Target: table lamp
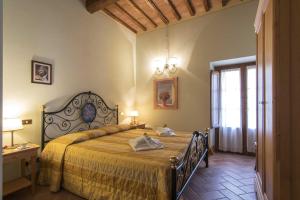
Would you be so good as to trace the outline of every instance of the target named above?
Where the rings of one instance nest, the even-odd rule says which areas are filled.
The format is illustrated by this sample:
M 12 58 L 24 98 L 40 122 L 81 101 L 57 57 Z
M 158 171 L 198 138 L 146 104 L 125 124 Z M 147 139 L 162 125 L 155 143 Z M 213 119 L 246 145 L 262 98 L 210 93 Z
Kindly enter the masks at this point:
M 3 123 L 3 132 L 10 132 L 11 134 L 11 147 L 15 146 L 14 145 L 14 136 L 13 138 L 14 131 L 20 130 L 24 128 L 23 127 L 22 122 L 20 118 L 4 118 Z
M 136 117 L 137 117 L 139 116 L 139 112 L 135 110 L 133 110 L 129 112 L 128 116 L 131 117 L 131 125 L 136 125 L 137 124 Z

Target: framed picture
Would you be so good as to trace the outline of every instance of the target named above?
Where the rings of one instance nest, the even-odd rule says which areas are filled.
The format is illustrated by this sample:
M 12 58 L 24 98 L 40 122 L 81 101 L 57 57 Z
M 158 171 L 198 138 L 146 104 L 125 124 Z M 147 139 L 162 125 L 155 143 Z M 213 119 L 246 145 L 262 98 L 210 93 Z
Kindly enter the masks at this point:
M 176 78 L 170 78 L 154 80 L 154 108 L 159 109 L 178 109 L 178 77 L 174 77 Z
M 47 63 L 44 63 L 37 61 L 32 60 L 32 67 L 31 82 L 34 83 L 43 84 L 47 84 L 51 85 L 52 83 L 52 65 Z

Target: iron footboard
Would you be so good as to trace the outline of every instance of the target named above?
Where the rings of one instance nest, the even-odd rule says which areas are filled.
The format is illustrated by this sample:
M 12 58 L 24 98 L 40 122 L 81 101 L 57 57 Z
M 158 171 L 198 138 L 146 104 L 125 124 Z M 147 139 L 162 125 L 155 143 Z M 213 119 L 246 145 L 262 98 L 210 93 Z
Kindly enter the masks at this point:
M 184 191 L 190 180 L 195 172 L 203 160 L 208 168 L 208 137 L 209 129 L 206 129 L 204 132 L 200 131 L 194 131 L 192 138 L 183 158 L 180 160 L 175 156 L 170 157 L 171 167 L 171 176 L 172 180 L 171 185 L 171 200 L 178 200 Z

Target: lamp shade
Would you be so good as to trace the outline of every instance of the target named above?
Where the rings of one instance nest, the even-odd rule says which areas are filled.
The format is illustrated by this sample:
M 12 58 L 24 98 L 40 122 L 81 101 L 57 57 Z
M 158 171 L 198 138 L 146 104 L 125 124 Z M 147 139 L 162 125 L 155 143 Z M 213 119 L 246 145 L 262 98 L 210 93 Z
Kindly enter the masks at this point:
M 135 110 L 131 111 L 128 113 L 129 118 L 130 117 L 135 117 L 139 116 L 139 112 Z
M 23 127 L 22 122 L 20 118 L 5 118 L 3 121 L 3 130 L 4 132 L 9 131 L 13 131 L 23 129 Z

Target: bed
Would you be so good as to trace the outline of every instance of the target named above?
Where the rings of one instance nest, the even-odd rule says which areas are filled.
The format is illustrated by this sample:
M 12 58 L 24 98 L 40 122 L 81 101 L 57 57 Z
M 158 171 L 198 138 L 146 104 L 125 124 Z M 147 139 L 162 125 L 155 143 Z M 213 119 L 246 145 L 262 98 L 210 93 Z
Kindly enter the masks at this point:
M 208 168 L 208 140 L 207 131 L 196 131 L 192 133 L 176 131 L 176 137 L 158 137 L 154 130 L 136 129 L 128 125 L 118 125 L 118 105 L 111 109 L 98 94 L 90 92 L 83 92 L 74 97 L 58 111 L 49 112 L 45 106 L 42 113 L 42 144 L 41 165 L 39 179 L 39 183 L 43 185 L 49 185 L 51 191 L 55 192 L 59 191 L 61 187 L 84 198 L 92 200 L 101 199 L 109 200 L 122 199 L 150 200 L 154 199 L 161 200 L 169 199 L 174 200 L 179 199 L 192 176 L 203 160 Z M 166 145 L 164 149 L 136 152 L 128 145 L 128 140 L 142 135 L 146 132 L 151 137 L 158 139 Z

